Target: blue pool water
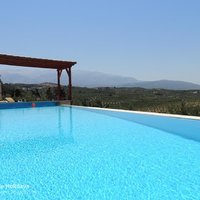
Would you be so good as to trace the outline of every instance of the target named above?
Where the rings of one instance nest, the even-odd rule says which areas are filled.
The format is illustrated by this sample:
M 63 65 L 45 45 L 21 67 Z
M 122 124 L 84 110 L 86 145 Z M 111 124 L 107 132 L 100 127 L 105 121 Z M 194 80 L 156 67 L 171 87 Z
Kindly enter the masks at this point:
M 93 110 L 58 106 L 43 108 L 32 108 L 0 110 L 0 199 L 4 200 L 43 199 L 53 200 L 62 199 L 112 199 L 116 200 L 120 199 L 124 200 L 131 199 L 139 200 L 148 199 L 162 200 L 177 199 L 200 199 L 200 143 L 198 139 L 198 130 L 200 130 L 200 121 L 196 120 L 189 120 L 161 117 L 152 118 L 150 116 L 135 114 Z M 188 131 L 181 135 L 179 130 Z

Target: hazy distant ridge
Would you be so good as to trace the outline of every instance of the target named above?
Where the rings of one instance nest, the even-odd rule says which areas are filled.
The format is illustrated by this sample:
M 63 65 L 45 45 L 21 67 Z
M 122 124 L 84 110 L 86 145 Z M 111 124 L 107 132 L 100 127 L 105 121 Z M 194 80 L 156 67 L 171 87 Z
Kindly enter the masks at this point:
M 163 80 L 153 81 L 139 81 L 132 77 L 121 76 L 117 75 L 113 75 L 104 73 L 87 71 L 81 70 L 74 70 L 72 75 L 73 79 L 73 85 L 75 86 L 88 87 L 92 88 L 93 87 L 140 87 L 148 89 L 157 88 L 177 90 L 187 90 L 191 89 L 196 90 L 200 90 L 200 85 L 188 82 L 180 81 Z M 19 71 L 10 71 L 0 70 L 0 74 L 2 74 L 2 78 L 4 82 L 15 83 L 38 83 L 49 82 L 56 83 L 56 71 L 52 71 L 46 70 L 40 71 L 34 70 L 30 72 L 26 71 L 25 72 Z M 61 83 L 66 85 L 67 81 L 67 76 L 66 72 L 63 72 Z
M 149 89 L 155 88 L 156 89 L 161 89 L 178 90 L 198 90 L 200 89 L 200 85 L 189 82 L 181 81 L 163 80 L 159 80 L 157 81 L 140 81 L 136 83 L 132 84 L 126 84 L 123 86 L 128 87 L 139 87 Z

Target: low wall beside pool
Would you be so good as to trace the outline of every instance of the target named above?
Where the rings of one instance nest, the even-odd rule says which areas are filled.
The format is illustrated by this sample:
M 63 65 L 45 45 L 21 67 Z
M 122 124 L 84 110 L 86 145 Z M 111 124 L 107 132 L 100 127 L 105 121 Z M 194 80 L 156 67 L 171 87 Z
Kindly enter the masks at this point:
M 24 108 L 39 107 L 57 106 L 58 104 L 57 102 L 45 101 L 43 102 L 23 102 L 7 103 L 0 103 L 0 109 L 7 109 L 20 108 Z

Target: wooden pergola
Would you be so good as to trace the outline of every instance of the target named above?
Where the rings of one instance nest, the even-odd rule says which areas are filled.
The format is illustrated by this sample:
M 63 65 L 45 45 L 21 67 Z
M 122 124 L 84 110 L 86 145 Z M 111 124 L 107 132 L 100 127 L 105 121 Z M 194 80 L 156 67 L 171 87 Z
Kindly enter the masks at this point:
M 57 99 L 60 100 L 61 100 L 61 87 L 60 80 L 63 69 L 64 71 L 65 69 L 68 75 L 68 100 L 72 101 L 72 83 L 71 70 L 72 66 L 76 64 L 76 62 L 68 61 L 54 60 L 35 58 L 26 57 L 16 56 L 10 55 L 0 54 L 0 64 L 3 65 L 9 65 L 16 66 L 27 67 L 40 68 L 53 69 L 57 70 L 57 84 L 58 88 Z

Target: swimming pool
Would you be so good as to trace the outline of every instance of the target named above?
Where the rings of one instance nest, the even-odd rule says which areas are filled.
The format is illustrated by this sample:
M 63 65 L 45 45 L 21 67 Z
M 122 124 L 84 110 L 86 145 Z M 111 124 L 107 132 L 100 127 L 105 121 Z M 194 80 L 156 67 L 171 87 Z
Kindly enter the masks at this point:
M 51 106 L 53 107 L 9 109 L 0 110 L 0 199 L 74 199 L 134 199 L 138 200 L 147 199 L 200 199 L 200 142 L 198 137 L 200 133 L 200 121 L 156 116 L 150 116 L 130 113 L 95 110 L 85 108 L 57 106 Z

